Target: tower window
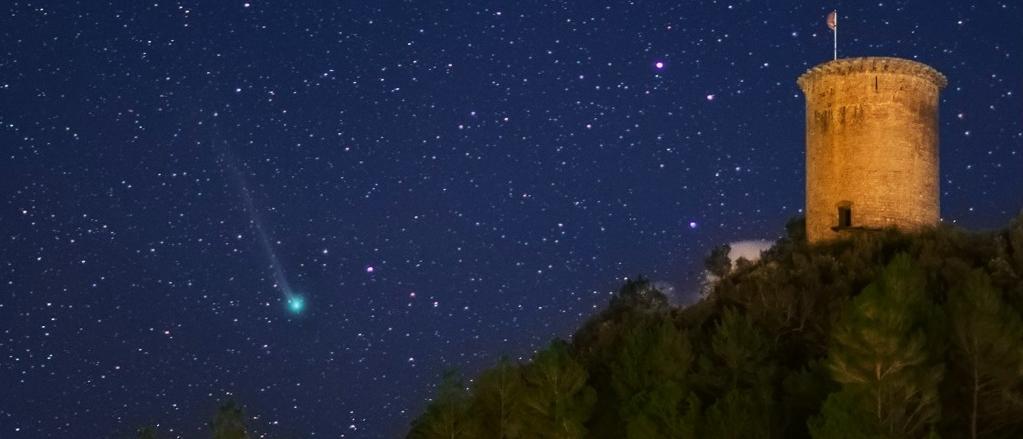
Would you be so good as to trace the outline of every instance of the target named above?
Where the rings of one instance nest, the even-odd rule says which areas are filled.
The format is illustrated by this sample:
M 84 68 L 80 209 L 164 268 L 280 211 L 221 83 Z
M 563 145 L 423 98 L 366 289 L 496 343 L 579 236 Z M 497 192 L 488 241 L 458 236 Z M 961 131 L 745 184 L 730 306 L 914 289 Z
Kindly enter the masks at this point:
M 852 214 L 850 205 L 844 205 L 838 207 L 838 228 L 847 228 L 852 226 Z

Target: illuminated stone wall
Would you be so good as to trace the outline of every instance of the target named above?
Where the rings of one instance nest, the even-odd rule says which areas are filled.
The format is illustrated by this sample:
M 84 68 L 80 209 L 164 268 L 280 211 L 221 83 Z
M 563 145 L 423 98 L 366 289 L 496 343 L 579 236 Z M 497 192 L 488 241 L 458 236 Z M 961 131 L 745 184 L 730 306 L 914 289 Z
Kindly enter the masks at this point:
M 945 77 L 929 66 L 913 61 L 895 58 L 869 57 L 831 61 L 812 68 L 797 80 L 806 98 L 806 227 L 808 241 L 815 242 L 838 238 L 848 233 L 894 227 L 910 231 L 939 222 L 938 91 L 946 85 Z M 849 209 L 850 224 L 840 224 L 840 206 Z

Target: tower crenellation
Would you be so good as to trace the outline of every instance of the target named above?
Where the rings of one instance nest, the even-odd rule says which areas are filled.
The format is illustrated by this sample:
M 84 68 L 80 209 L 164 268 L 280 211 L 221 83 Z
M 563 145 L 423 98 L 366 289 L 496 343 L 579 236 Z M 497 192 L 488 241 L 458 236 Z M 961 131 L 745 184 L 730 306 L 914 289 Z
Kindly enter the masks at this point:
M 806 217 L 807 236 L 811 243 L 839 238 L 852 233 L 893 227 L 910 231 L 937 224 L 939 219 L 938 107 L 940 90 L 947 84 L 946 78 L 933 68 L 915 61 L 888 57 L 865 57 L 830 61 L 812 68 L 798 78 L 797 82 L 806 97 Z
M 904 74 L 920 77 L 930 81 L 940 89 L 947 85 L 947 80 L 945 76 L 930 66 L 916 61 L 906 59 L 890 57 L 862 57 L 841 59 L 827 62 L 811 68 L 797 79 L 797 83 L 802 89 L 804 83 L 811 81 L 822 75 L 846 75 L 856 73 Z

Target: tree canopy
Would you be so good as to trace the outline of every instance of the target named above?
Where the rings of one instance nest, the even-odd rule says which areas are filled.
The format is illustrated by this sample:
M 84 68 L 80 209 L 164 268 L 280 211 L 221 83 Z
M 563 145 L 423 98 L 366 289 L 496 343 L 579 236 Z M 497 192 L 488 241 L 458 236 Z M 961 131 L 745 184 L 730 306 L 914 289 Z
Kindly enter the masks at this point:
M 863 232 L 838 241 L 808 245 L 800 219 L 789 223 L 786 234 L 755 263 L 731 264 L 726 246 L 713 249 L 705 265 L 714 280 L 701 301 L 686 307 L 673 307 L 650 281 L 641 277 L 625 283 L 606 309 L 586 322 L 568 342 L 556 341 L 526 362 L 514 363 L 504 358 L 473 382 L 453 390 L 442 384 L 435 399 L 415 422 L 409 437 L 442 437 L 425 432 L 444 431 L 443 437 L 550 438 L 938 438 L 1023 438 L 1023 216 L 1002 230 L 972 233 L 944 226 L 909 235 L 895 230 Z

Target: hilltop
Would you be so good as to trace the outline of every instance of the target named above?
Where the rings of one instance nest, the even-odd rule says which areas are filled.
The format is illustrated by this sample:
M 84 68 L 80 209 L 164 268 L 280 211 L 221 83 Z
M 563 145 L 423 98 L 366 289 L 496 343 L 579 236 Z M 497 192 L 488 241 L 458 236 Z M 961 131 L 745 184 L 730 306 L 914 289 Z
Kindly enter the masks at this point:
M 585 323 L 569 341 L 556 340 L 525 363 L 502 359 L 467 386 L 455 372 L 446 374 L 432 403 L 413 423 L 409 438 L 811 438 L 930 438 L 943 437 L 1000 438 L 1023 437 L 1023 215 L 1001 230 L 975 233 L 945 226 L 911 234 L 890 230 L 863 233 L 846 240 L 808 245 L 801 218 L 790 222 L 786 234 L 756 262 L 727 260 L 727 249 L 717 249 L 707 260 L 707 269 L 719 277 L 702 300 L 688 307 L 674 307 L 647 279 L 627 281 L 605 309 Z

